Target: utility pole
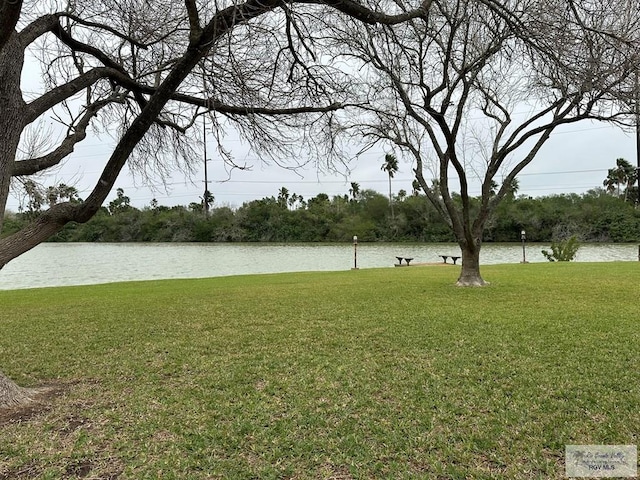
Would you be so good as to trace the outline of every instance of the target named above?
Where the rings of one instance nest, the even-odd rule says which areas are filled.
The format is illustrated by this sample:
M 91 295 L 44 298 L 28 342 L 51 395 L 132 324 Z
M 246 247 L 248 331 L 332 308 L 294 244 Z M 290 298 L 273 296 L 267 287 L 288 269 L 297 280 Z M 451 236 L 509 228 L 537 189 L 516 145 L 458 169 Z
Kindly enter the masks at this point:
M 636 153 L 637 167 L 636 171 L 637 193 L 637 206 L 640 207 L 640 107 L 639 102 L 640 98 L 640 85 L 639 72 L 636 68 L 635 77 L 635 97 L 634 101 L 635 113 L 636 141 Z
M 636 159 L 637 163 L 636 174 L 637 193 L 636 204 L 636 208 L 640 208 L 640 107 L 639 103 L 640 97 L 640 81 L 639 77 L 640 73 L 640 66 L 636 66 L 634 92 L 634 108 L 635 116 L 636 138 Z M 640 262 L 640 245 L 638 245 L 638 259 Z
M 207 157 L 206 129 L 206 118 L 207 117 L 203 116 L 203 132 L 204 154 L 204 184 L 203 205 L 203 209 L 204 215 L 208 217 L 209 213 L 209 201 L 210 193 L 208 189 L 208 178 L 207 163 L 209 159 Z

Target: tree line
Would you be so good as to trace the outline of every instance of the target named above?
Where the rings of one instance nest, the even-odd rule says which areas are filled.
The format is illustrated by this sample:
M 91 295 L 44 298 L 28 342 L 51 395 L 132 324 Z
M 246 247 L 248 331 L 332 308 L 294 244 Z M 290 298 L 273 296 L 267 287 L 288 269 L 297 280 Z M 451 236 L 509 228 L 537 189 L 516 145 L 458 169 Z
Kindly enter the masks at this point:
M 323 193 L 307 199 L 282 187 L 276 195 L 244 203 L 241 207 L 213 206 L 206 211 L 202 203 L 169 207 L 160 205 L 155 200 L 142 209 L 134 208 L 122 189 L 118 189 L 117 197 L 85 224 L 71 223 L 53 237 L 51 241 L 88 242 L 349 242 L 355 234 L 361 241 L 428 242 L 455 242 L 452 231 L 423 193 L 416 189 L 408 193 L 402 189 L 390 198 L 374 190 L 360 190 L 357 183 L 352 182 L 348 194 L 330 197 Z M 505 199 L 486 224 L 484 242 L 519 242 L 521 229 L 526 231 L 528 241 L 547 242 L 576 236 L 584 242 L 634 242 L 640 240 L 640 212 L 628 198 L 632 196 L 626 190 L 609 192 L 603 188 L 595 188 L 583 194 L 564 194 L 540 197 L 516 196 L 514 192 Z M 2 235 L 10 235 L 41 214 L 30 199 L 28 210 L 7 215 Z M 473 198 L 472 208 L 478 208 L 481 198 Z M 461 202 L 460 197 L 454 194 L 454 201 Z M 67 197 L 74 198 L 72 193 L 66 192 Z

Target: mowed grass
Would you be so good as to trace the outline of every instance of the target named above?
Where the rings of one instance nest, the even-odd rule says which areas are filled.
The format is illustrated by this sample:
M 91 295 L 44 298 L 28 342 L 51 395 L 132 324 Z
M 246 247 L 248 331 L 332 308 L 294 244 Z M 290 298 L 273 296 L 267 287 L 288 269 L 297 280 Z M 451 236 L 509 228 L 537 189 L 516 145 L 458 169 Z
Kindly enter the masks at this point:
M 533 264 L 483 267 L 483 276 L 493 284 L 486 288 L 454 288 L 457 267 L 423 267 L 113 284 L 96 286 L 0 292 L 0 370 L 24 386 L 55 382 L 65 387 L 42 412 L 0 425 L 0 478 L 203 479 L 400 479 L 537 479 L 563 478 L 565 444 L 637 444 L 640 427 L 640 262 L 595 264 Z

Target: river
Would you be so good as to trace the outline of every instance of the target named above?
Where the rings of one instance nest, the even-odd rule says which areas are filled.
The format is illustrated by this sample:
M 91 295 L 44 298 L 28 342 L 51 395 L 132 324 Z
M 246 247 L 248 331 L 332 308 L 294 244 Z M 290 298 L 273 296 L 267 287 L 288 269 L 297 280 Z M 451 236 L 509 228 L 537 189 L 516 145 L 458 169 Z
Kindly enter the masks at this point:
M 235 275 L 303 271 L 328 271 L 347 270 L 354 266 L 354 246 L 350 244 L 247 244 L 225 243 L 44 243 L 6 265 L 0 272 L 0 290 L 56 286 L 95 284 L 121 281 L 178 278 L 196 278 Z M 396 256 L 412 257 L 414 262 L 438 262 L 440 254 L 459 255 L 459 247 L 454 244 L 416 244 L 362 243 L 357 246 L 357 267 L 362 268 L 392 267 Z M 638 244 L 584 244 L 578 252 L 576 261 L 585 262 L 610 261 L 638 261 Z M 481 264 L 519 263 L 522 259 L 522 246 L 518 244 L 486 244 L 482 245 Z M 546 262 L 540 251 L 549 245 L 526 244 L 526 259 L 530 262 Z

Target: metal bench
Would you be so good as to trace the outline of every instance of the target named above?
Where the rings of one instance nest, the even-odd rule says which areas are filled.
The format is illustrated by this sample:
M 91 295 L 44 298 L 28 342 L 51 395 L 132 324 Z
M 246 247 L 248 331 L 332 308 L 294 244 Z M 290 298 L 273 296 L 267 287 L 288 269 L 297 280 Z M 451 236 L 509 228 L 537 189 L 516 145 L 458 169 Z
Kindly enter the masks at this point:
M 443 258 L 443 263 L 447 263 L 447 259 L 450 258 L 452 259 L 454 265 L 456 265 L 457 260 L 461 258 L 460 256 L 446 255 L 440 255 L 441 258 Z
M 412 258 L 403 257 L 399 256 L 395 256 L 398 261 L 398 265 L 402 265 L 402 261 L 405 260 L 407 266 L 409 266 L 411 261 L 414 259 Z

